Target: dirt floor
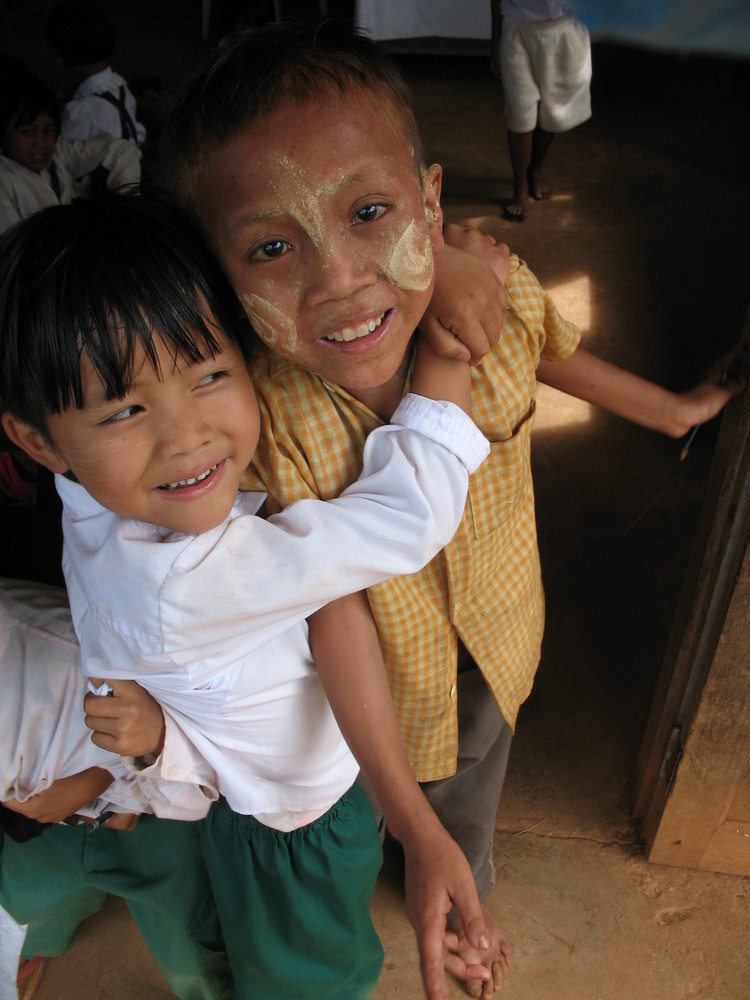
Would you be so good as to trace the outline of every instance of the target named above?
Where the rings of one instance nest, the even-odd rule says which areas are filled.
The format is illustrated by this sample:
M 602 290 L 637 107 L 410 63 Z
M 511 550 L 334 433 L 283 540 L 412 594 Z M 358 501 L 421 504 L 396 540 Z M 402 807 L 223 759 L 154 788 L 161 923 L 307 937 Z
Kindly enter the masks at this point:
M 521 711 L 495 837 L 497 884 L 488 905 L 512 946 L 514 958 L 502 995 L 506 1000 L 747 1000 L 750 994 L 750 879 L 648 864 L 631 813 L 633 770 L 703 497 L 717 428 L 703 427 L 684 463 L 678 461 L 680 445 L 547 391 L 541 392 L 533 447 L 541 550 L 548 603 L 548 622 L 543 657 L 534 692 Z M 448 220 L 469 219 L 506 241 L 530 263 L 566 316 L 581 325 L 586 346 L 612 361 L 676 389 L 687 387 L 738 337 L 750 294 L 748 241 L 750 68 L 747 63 L 637 51 L 597 43 L 594 47 L 593 119 L 554 141 L 546 170 L 556 198 L 533 205 L 524 224 L 504 222 L 501 211 L 512 190 L 500 84 L 491 76 L 487 58 L 438 54 L 400 57 L 414 90 L 428 155 L 445 166 L 444 204 Z M 157 1000 L 169 995 L 121 903 L 109 899 L 103 913 L 83 925 L 73 951 L 48 965 L 37 999 Z M 126 75 L 157 74 L 174 86 L 202 52 L 198 5 L 140 2 L 108 5 L 120 13 L 117 68 Z M 388 858 L 372 905 L 387 955 L 376 1000 L 421 996 L 413 936 L 404 915 L 394 861 Z M 18 26 L 12 47 L 41 73 L 51 66 L 33 18 Z

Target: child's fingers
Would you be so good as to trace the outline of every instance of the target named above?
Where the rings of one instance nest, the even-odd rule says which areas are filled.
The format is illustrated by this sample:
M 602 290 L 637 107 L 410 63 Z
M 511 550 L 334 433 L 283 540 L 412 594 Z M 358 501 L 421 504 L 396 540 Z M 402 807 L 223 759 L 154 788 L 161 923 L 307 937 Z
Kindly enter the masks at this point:
M 139 814 L 129 813 L 119 813 L 112 816 L 101 825 L 109 829 L 122 830 L 131 830 L 135 828 L 139 818 Z

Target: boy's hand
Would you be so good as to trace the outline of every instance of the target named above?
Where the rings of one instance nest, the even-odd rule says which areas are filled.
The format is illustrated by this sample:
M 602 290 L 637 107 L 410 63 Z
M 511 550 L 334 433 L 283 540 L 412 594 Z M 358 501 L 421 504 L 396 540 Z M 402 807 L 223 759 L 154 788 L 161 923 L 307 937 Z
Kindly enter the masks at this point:
M 2 803 L 9 809 L 41 823 L 54 823 L 59 822 L 76 813 L 78 809 L 100 796 L 112 784 L 113 776 L 106 770 L 99 767 L 93 767 L 74 775 L 56 780 L 50 787 L 21 803 L 14 799 Z
M 92 742 L 101 748 L 126 756 L 140 757 L 153 753 L 159 754 L 164 746 L 165 722 L 161 707 L 137 682 L 130 680 L 115 680 L 107 682 L 112 694 L 105 696 L 89 693 L 84 697 L 85 725 L 92 730 Z M 103 681 L 91 678 L 93 684 L 98 685 Z
M 498 243 L 492 235 L 483 232 L 474 226 L 455 223 L 445 224 L 443 231 L 444 242 L 449 246 L 466 252 L 482 260 L 489 265 L 499 280 L 504 286 L 510 274 L 510 251 L 508 245 L 503 242 Z M 502 308 L 505 308 L 505 295 L 503 290 L 502 301 Z
M 691 389 L 678 395 L 682 425 L 677 427 L 678 433 L 673 436 L 685 435 L 695 425 L 707 422 L 719 413 L 730 399 L 745 390 L 747 379 L 740 365 L 741 353 L 740 345 L 721 357 L 712 367 L 705 379 Z
M 470 227 L 467 235 L 460 226 L 450 225 L 444 231 L 455 245 L 446 247 L 435 257 L 436 279 L 431 302 L 419 325 L 421 331 L 437 354 L 449 358 L 462 358 L 476 365 L 499 338 L 506 298 L 499 272 L 507 277 L 508 251 L 504 244 L 498 246 L 491 237 L 486 237 Z M 457 243 L 464 243 L 465 249 L 456 249 Z
M 466 934 L 461 944 L 482 952 L 490 947 L 490 937 L 469 865 L 459 847 L 439 823 L 435 822 L 422 827 L 412 843 L 402 840 L 405 856 L 406 909 L 417 938 L 423 982 L 428 1000 L 447 1000 L 445 971 L 464 982 L 479 980 L 487 984 L 491 977 L 490 971 L 484 964 L 468 965 L 458 955 L 459 943 L 454 935 L 446 934 L 448 914 L 454 907 L 458 912 Z

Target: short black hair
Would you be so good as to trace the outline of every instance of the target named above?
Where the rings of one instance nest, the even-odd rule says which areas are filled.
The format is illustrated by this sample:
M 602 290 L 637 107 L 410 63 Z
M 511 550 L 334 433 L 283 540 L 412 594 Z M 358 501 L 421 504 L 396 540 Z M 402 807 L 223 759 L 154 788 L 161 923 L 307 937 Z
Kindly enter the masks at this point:
M 57 6 L 50 12 L 47 22 L 47 36 L 52 46 L 56 49 L 65 65 L 70 68 L 86 66 L 109 58 L 115 46 L 115 34 L 112 24 L 102 9 L 95 4 L 81 0 L 70 0 Z
M 135 351 L 141 346 L 158 373 L 155 338 L 192 363 L 214 355 L 218 346 L 210 323 L 214 322 L 247 354 L 249 340 L 235 295 L 199 233 L 164 194 L 117 193 L 47 208 L 23 219 L 0 237 L 0 407 L 47 436 L 48 416 L 83 405 L 81 359 L 87 357 L 101 380 L 108 399 L 122 398 L 133 384 Z
M 349 22 L 330 19 L 316 25 L 295 22 L 271 24 L 230 35 L 212 53 L 175 101 L 162 130 L 161 159 L 167 180 L 180 203 L 197 212 L 197 174 L 216 147 L 258 119 L 274 111 L 286 103 L 303 104 L 332 90 L 372 92 L 412 148 L 417 170 L 422 166 L 422 149 L 408 85 L 392 58 L 375 42 L 353 30 Z
M 43 81 L 27 73 L 20 72 L 3 79 L 0 88 L 0 132 L 4 131 L 11 121 L 15 119 L 14 126 L 18 127 L 30 124 L 41 114 L 47 113 L 52 117 L 58 134 L 60 129 L 60 105 L 51 88 Z

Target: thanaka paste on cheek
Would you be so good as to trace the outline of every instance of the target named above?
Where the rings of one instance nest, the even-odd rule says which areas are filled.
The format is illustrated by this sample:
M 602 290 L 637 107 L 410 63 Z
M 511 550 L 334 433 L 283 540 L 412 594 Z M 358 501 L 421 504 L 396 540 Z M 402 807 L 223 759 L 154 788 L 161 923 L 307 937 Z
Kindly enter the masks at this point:
M 413 219 L 405 229 L 396 243 L 385 266 L 384 273 L 391 283 L 406 290 L 417 291 L 424 291 L 428 289 L 432 280 L 434 267 L 432 248 L 428 232 L 421 237 L 417 223 Z
M 297 331 L 292 321 L 279 309 L 270 302 L 255 294 L 240 293 L 240 300 L 250 321 L 260 338 L 269 346 L 280 347 L 289 354 L 297 353 L 300 345 Z

